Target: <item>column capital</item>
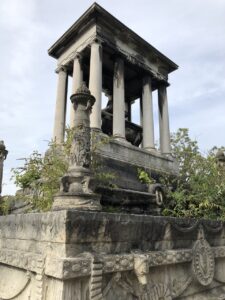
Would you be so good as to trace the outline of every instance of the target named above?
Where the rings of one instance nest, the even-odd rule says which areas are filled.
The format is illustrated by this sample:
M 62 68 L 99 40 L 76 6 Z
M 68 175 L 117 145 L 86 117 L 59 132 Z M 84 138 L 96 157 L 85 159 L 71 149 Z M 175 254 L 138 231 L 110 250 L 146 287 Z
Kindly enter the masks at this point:
M 56 74 L 57 72 L 57 74 L 61 72 L 63 72 L 67 73 L 67 66 L 65 65 L 61 65 L 57 67 L 55 71 Z
M 72 58 L 72 60 L 78 59 L 80 62 L 83 58 L 83 54 L 82 53 L 77 51 L 78 52 L 74 52 L 71 58 Z
M 101 37 L 95 37 L 91 40 L 90 45 L 97 44 L 100 46 L 103 46 L 101 45 L 105 42 L 104 41 Z
M 158 84 L 158 88 L 163 87 L 167 88 L 168 86 L 169 88 L 170 84 L 168 81 L 159 81 Z
M 144 75 L 142 80 L 143 84 L 144 85 L 148 83 L 152 82 L 152 78 L 154 78 L 149 74 L 145 74 L 147 75 Z

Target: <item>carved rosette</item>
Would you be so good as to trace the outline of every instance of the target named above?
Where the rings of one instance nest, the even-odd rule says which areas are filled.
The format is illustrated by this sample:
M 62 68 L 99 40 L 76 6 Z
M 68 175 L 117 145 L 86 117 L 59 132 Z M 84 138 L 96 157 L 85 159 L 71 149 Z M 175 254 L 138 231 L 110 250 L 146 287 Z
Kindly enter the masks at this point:
M 214 276 L 215 266 L 215 261 L 213 252 L 210 246 L 206 240 L 205 239 L 201 239 L 196 241 L 194 246 L 193 249 L 193 253 L 192 268 L 193 274 L 196 279 L 201 285 L 206 286 L 210 285 L 212 281 Z

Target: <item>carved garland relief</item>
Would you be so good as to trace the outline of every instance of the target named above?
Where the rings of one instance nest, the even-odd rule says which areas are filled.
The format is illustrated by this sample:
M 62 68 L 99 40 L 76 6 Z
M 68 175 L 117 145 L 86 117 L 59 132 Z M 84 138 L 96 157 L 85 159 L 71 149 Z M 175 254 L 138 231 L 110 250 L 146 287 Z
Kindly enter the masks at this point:
M 130 299 L 170 300 L 181 296 L 191 283 L 193 279 L 203 286 L 209 286 L 212 282 L 214 278 L 215 266 L 215 258 L 225 257 L 225 247 L 221 246 L 211 248 L 204 236 L 203 228 L 200 228 L 198 238 L 192 249 L 173 250 L 142 252 L 136 251 L 130 254 L 114 255 L 101 255 L 92 259 L 89 257 L 83 257 L 71 259 L 69 265 L 66 269 L 68 273 L 62 275 L 62 280 L 67 279 L 91 275 L 90 284 L 90 295 L 92 300 L 103 299 L 111 299 L 108 295 L 113 289 L 120 288 L 124 294 L 129 295 Z M 151 272 L 152 267 L 171 265 L 190 262 L 192 272 L 185 278 L 177 278 L 167 283 L 162 281 L 152 283 Z M 15 251 L 14 255 L 9 256 L 5 256 L 2 250 L 0 253 L 0 262 L 5 263 L 7 257 L 7 265 L 13 265 L 29 269 L 31 261 L 27 259 L 27 264 L 23 266 L 14 260 L 9 261 L 10 257 L 18 256 L 19 251 Z M 43 281 L 42 274 L 35 276 L 36 288 L 41 292 Z M 36 257 L 36 265 L 39 261 L 41 263 L 35 266 L 34 270 L 38 269 L 41 274 L 44 266 L 44 260 L 40 258 Z M 109 274 L 114 274 L 103 289 L 102 281 L 104 273 Z M 30 281 L 29 276 L 15 293 L 22 293 L 28 285 Z M 17 294 L 8 295 L 0 295 L 0 299 L 9 299 Z M 51 274 L 45 273 L 49 276 L 58 276 L 55 274 Z

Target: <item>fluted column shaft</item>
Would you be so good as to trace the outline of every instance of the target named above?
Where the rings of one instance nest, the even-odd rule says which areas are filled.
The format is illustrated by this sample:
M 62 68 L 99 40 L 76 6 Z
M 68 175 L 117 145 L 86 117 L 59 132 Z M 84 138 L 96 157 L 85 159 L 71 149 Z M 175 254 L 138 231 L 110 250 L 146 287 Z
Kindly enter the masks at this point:
M 152 150 L 155 148 L 154 143 L 154 125 L 153 112 L 152 93 L 151 78 L 150 76 L 146 76 L 143 80 L 142 101 L 142 116 L 143 136 L 143 144 L 142 142 L 143 148 L 144 148 L 148 150 Z
M 72 94 L 75 94 L 78 88 L 79 89 L 81 87 L 83 80 L 82 60 L 82 56 L 78 53 L 77 53 L 74 58 L 73 65 L 73 70 L 72 89 Z M 70 127 L 73 128 L 74 126 L 75 115 L 75 111 L 73 108 L 73 104 L 71 104 L 70 111 Z
M 124 77 L 124 61 L 120 58 L 116 58 L 114 66 L 113 88 L 113 134 L 115 137 L 124 139 L 125 137 L 125 98 Z
M 65 129 L 66 109 L 67 93 L 67 88 L 68 78 L 67 71 L 65 67 L 61 67 L 56 71 L 58 74 L 58 79 L 57 94 L 56 101 L 55 116 L 54 127 L 53 136 L 53 140 L 58 144 L 63 143 L 64 139 Z
M 171 151 L 170 146 L 170 138 L 169 119 L 168 104 L 167 93 L 167 89 L 165 85 L 161 85 L 158 89 L 158 95 L 159 115 L 159 121 L 160 141 L 160 150 L 162 154 L 170 154 Z
M 102 48 L 101 43 L 97 40 L 95 40 L 91 45 L 90 67 L 89 89 L 92 95 L 95 97 L 96 101 L 93 107 L 92 112 L 90 117 L 91 125 L 92 128 L 101 129 L 101 118 L 102 86 Z

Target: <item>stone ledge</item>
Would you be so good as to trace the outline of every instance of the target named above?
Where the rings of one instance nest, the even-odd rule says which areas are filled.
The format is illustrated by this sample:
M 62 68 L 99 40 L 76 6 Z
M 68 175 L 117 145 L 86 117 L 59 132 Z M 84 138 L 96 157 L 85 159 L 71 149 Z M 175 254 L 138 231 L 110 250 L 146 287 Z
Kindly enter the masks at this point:
M 40 274 L 41 274 L 45 264 L 45 260 L 42 255 L 39 255 L 35 253 L 29 252 L 24 252 L 16 250 L 2 249 L 0 251 L 0 263 L 11 266 L 15 267 Z
M 179 264 L 188 263 L 192 262 L 194 255 L 195 255 L 193 249 L 184 249 L 180 250 L 155 251 L 143 252 L 139 252 L 132 254 L 125 254 L 109 255 L 99 254 L 99 257 L 101 257 L 102 267 L 102 274 L 108 273 L 123 272 L 130 271 L 134 270 L 134 259 L 135 255 L 143 255 L 147 257 L 148 265 L 151 269 L 151 267 L 163 266 Z M 46 259 L 45 273 L 46 275 L 60 279 L 70 279 L 85 276 L 91 276 L 91 271 L 92 259 L 93 255 L 90 253 L 86 253 L 77 257 L 71 258 L 53 258 L 49 256 Z M 213 247 L 211 248 L 214 258 L 225 258 L 225 245 L 220 247 Z

